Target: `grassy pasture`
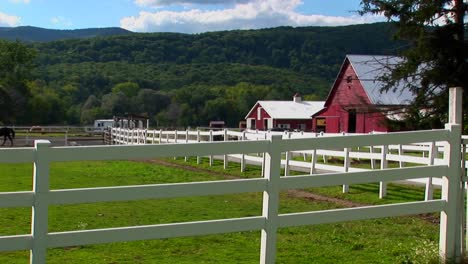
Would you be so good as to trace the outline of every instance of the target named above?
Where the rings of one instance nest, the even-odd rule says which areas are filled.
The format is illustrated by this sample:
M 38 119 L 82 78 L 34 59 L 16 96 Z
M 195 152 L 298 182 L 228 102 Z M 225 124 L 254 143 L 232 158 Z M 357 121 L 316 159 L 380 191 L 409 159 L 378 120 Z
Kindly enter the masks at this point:
M 427 263 L 437 253 L 438 225 L 417 217 L 400 217 L 332 224 L 279 229 L 277 263 Z M 242 194 L 183 198 L 56 206 L 51 206 L 49 210 L 49 232 L 192 221 L 261 215 L 262 193 L 246 193 Z M 253 231 L 205 236 L 81 246 L 48 250 L 48 263 L 259 263 L 260 231 Z M 259 177 L 259 168 L 248 166 L 245 173 L 239 173 L 239 164 L 231 163 L 228 170 L 223 170 L 221 162 L 217 161 L 214 167 L 209 168 L 206 158 L 200 166 L 192 158 L 188 164 L 181 160 L 165 159 L 177 165 L 190 165 L 200 169 L 196 171 L 164 166 L 150 162 L 132 161 L 82 162 L 51 163 L 51 189 L 58 189 L 201 181 L 222 180 L 226 177 Z M 0 192 L 32 190 L 32 164 L 0 164 Z M 0 236 L 30 233 L 30 208 L 0 209 Z M 336 208 L 341 206 L 331 202 L 321 202 L 293 196 L 289 191 L 281 194 L 280 213 L 301 212 Z M 395 192 L 389 190 L 389 197 L 382 202 L 420 200 L 423 196 L 423 189 L 396 185 Z M 351 186 L 351 191 L 360 190 L 358 195 L 349 194 L 345 199 L 361 199 L 370 204 L 379 203 L 377 191 L 371 185 Z M 0 263 L 28 263 L 29 252 L 0 252 Z M 331 187 L 314 190 L 332 196 L 337 193 Z M 405 195 L 397 194 L 404 191 Z

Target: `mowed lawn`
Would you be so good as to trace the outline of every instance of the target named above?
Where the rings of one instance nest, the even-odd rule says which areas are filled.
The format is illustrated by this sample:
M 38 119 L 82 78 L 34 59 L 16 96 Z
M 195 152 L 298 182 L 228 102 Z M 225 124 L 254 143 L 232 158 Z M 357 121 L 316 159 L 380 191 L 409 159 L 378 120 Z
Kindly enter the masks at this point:
M 439 226 L 419 217 L 398 217 L 381 219 L 280 229 L 278 236 L 277 263 L 427 263 L 435 258 L 437 250 Z M 168 223 L 254 216 L 261 215 L 262 193 L 244 193 L 244 194 L 167 199 L 57 206 L 51 206 L 49 210 L 49 232 Z M 205 236 L 139 241 L 49 249 L 47 263 L 259 263 L 260 231 L 252 231 Z M 186 170 L 179 168 L 168 167 L 145 161 L 107 161 L 105 162 L 72 162 L 51 164 L 51 189 L 60 189 L 184 182 L 219 180 L 225 179 L 221 172 L 222 165 L 218 162 L 213 169 L 214 173 Z M 0 164 L 0 192 L 32 190 L 32 164 Z M 12 209 L 0 209 L 0 235 L 26 234 L 30 232 L 31 208 L 14 208 Z M 335 208 L 340 206 L 329 202 L 318 202 L 308 199 L 295 197 L 289 193 L 285 192 L 281 194 L 280 213 L 302 212 Z M 29 251 L 22 252 L 0 252 L 0 263 L 29 263 Z M 242 176 L 251 177 L 259 174 L 258 168 L 248 167 L 248 171 Z M 238 174 L 238 164 L 232 163 L 226 174 Z M 359 190 L 376 196 L 373 188 Z

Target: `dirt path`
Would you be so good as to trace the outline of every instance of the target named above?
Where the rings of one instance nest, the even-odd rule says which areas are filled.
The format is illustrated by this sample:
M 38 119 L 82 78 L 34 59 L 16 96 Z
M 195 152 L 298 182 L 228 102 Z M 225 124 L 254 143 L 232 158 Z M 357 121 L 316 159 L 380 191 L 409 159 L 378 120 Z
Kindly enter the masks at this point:
M 368 204 L 360 203 L 338 198 L 330 197 L 318 194 L 313 193 L 299 189 L 291 189 L 287 191 L 288 196 L 297 198 L 301 198 L 313 201 L 322 202 L 333 203 L 341 207 L 346 208 L 367 206 L 371 206 L 373 204 Z M 217 172 L 207 169 L 195 167 L 188 165 L 184 165 L 163 160 L 157 159 L 156 159 L 146 161 L 149 162 L 168 167 L 176 168 L 196 172 L 200 172 L 216 176 L 221 176 L 226 179 L 242 179 L 241 175 L 231 175 Z M 422 215 L 418 215 L 419 218 L 434 224 L 439 224 L 439 217 L 435 216 L 432 214 L 424 214 Z

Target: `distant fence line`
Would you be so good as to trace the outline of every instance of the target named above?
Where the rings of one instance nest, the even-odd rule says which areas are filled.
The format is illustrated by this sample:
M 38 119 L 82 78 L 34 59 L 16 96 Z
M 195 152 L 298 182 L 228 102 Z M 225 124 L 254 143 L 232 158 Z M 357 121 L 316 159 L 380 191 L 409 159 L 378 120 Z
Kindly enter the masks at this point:
M 284 157 L 281 161 L 281 166 L 284 170 L 284 175 L 289 175 L 291 170 L 316 174 L 318 170 L 330 172 L 360 172 L 388 168 L 388 162 L 397 162 L 400 168 L 406 167 L 409 162 L 413 165 L 441 165 L 445 163 L 443 158 L 444 146 L 443 142 L 432 141 L 413 144 L 397 144 L 373 146 L 363 146 L 352 149 L 344 148 L 340 150 L 326 149 L 313 149 L 297 151 L 289 151 L 284 153 Z M 282 139 L 296 139 L 338 137 L 350 137 L 369 134 L 323 133 L 297 132 L 282 132 L 247 130 L 241 132 L 230 130 L 207 131 L 193 130 L 174 130 L 168 131 L 158 130 L 111 128 L 112 144 L 136 145 L 142 144 L 194 143 L 201 142 L 228 141 L 264 140 L 274 135 L 281 136 Z M 229 161 L 235 161 L 241 164 L 241 173 L 245 170 L 246 163 L 261 166 L 264 172 L 264 153 L 250 154 L 241 154 L 227 155 L 222 157 L 226 169 Z M 434 186 L 441 186 L 441 180 L 430 178 L 410 179 L 408 182 L 426 185 L 425 200 L 432 200 Z M 351 165 L 351 158 L 370 160 L 371 169 L 356 168 Z M 342 166 L 326 164 L 329 157 L 338 157 L 343 159 Z M 386 196 L 386 183 L 381 183 L 378 197 L 382 198 Z M 304 162 L 291 157 L 299 155 L 303 156 Z M 343 186 L 343 192 L 349 192 L 349 186 Z M 210 167 L 215 157 L 209 156 Z M 318 156 L 322 157 L 323 163 L 318 162 Z M 200 163 L 201 157 L 197 157 L 197 163 Z M 384 133 L 370 133 L 374 134 L 386 134 Z M 305 161 L 310 157 L 310 162 Z M 189 159 L 185 155 L 185 160 Z
M 79 145 L 85 141 L 99 141 L 99 137 L 104 144 L 104 139 L 102 136 L 104 131 L 96 131 L 92 126 L 12 126 L 16 133 L 15 145 L 20 146 L 33 146 L 34 140 L 41 139 L 46 139 L 51 140 L 54 145 L 61 145 L 65 146 L 72 145 Z M 52 135 L 54 139 L 51 139 Z

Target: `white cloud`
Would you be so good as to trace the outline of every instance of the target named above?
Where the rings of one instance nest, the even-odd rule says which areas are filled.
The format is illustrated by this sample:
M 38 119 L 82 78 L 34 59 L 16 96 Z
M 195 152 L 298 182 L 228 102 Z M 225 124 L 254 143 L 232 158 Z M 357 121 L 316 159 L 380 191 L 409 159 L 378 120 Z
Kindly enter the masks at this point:
M 197 4 L 202 5 L 207 4 L 205 5 L 221 4 L 225 5 L 226 4 L 243 3 L 252 2 L 252 0 L 135 0 L 135 3 L 140 6 L 160 7 L 164 6 L 177 5 L 184 5 Z
M 51 18 L 51 23 L 52 23 L 57 26 L 63 26 L 68 27 L 73 25 L 73 23 L 69 20 L 66 18 L 62 16 L 59 16 Z
M 17 3 L 17 4 L 20 3 L 29 4 L 30 2 L 30 0 L 10 0 L 10 2 Z
M 123 28 L 133 31 L 142 32 L 173 32 L 196 33 L 210 31 L 228 30 L 237 29 L 253 29 L 283 26 L 333 26 L 375 22 L 382 19 L 368 16 L 366 17 L 355 16 L 345 17 L 317 15 L 305 15 L 295 11 L 298 6 L 302 4 L 302 0 L 250 0 L 248 1 L 239 1 L 231 8 L 215 10 L 209 10 L 193 9 L 179 12 L 162 10 L 154 12 L 141 11 L 138 16 L 125 17 L 121 19 L 120 23 Z M 138 2 L 152 4 L 167 2 L 166 0 L 135 0 Z M 190 3 L 201 2 L 201 0 L 194 0 Z M 188 2 L 190 1 L 179 0 L 176 2 Z M 209 2 L 220 2 L 215 0 Z
M 3 13 L 0 12 L 0 26 L 6 26 L 10 27 L 19 26 L 21 23 L 21 18 L 17 16 L 14 16 Z

